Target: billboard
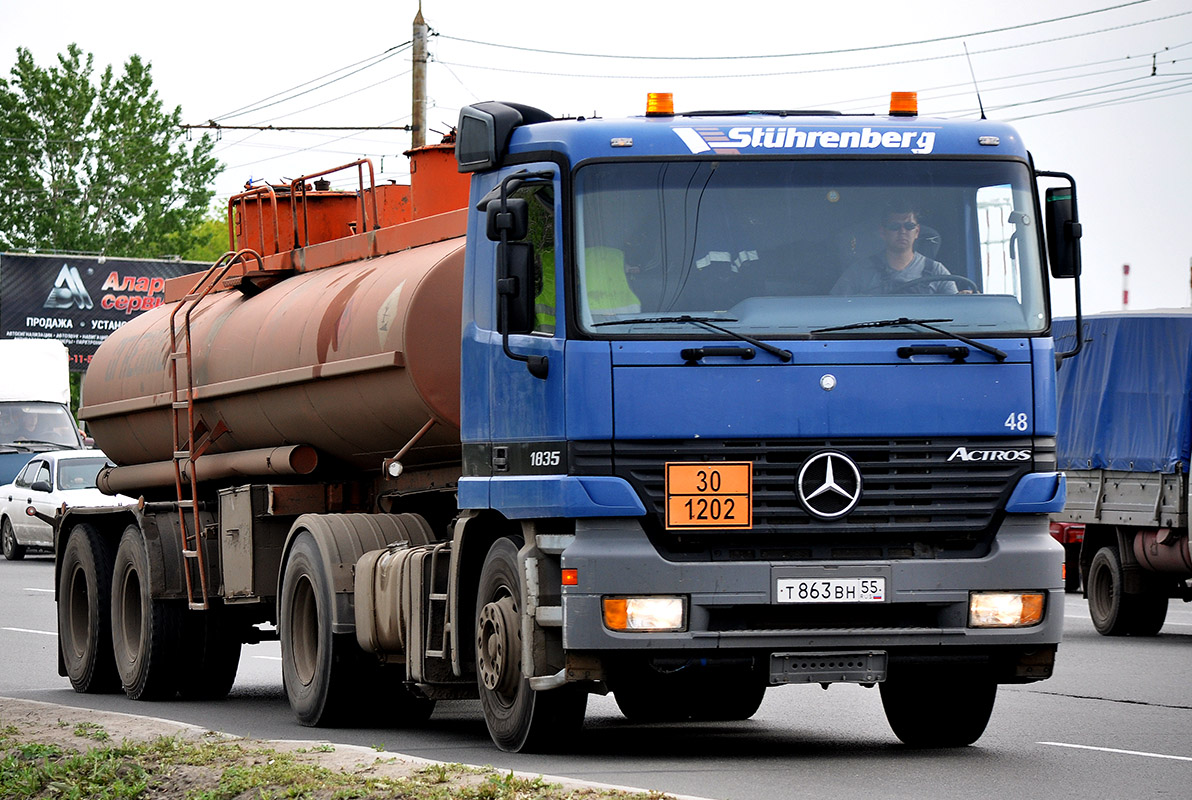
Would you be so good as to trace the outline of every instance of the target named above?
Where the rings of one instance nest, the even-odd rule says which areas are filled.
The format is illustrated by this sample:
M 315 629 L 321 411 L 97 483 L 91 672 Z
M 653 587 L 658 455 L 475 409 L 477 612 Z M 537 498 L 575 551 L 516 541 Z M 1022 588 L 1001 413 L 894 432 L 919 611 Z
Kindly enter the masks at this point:
M 55 339 L 63 342 L 69 350 L 71 371 L 84 371 L 100 343 L 111 333 L 137 314 L 162 304 L 166 279 L 203 270 L 211 265 L 201 262 L 106 258 L 95 256 L 22 254 L 2 253 L 0 257 L 0 338 L 24 338 Z

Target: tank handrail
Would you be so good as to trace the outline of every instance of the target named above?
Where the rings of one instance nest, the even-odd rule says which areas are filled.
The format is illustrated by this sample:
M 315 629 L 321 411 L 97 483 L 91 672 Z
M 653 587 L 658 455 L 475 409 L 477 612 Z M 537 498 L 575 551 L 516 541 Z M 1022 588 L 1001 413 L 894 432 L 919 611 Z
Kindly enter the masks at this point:
M 234 220 L 234 209 L 237 204 L 242 204 L 247 209 L 246 201 L 250 198 L 259 195 L 268 195 L 272 211 L 272 218 L 274 238 L 272 252 L 267 249 L 265 239 L 265 222 L 264 203 L 257 202 L 260 240 L 260 252 L 267 254 L 281 252 L 280 227 L 278 217 L 277 196 L 273 187 L 266 184 L 261 186 L 254 187 L 231 197 L 228 202 L 228 213 L 229 251 L 237 251 Z
M 357 221 L 357 232 L 368 231 L 368 215 L 364 196 L 365 192 L 363 166 L 367 164 L 369 176 L 369 192 L 371 196 L 373 229 L 380 228 L 374 168 L 371 159 L 363 158 L 336 167 L 301 176 L 290 182 L 290 198 L 294 232 L 294 248 L 309 246 L 309 229 L 306 198 L 309 179 L 321 177 L 340 171 L 356 167 L 358 175 L 358 191 L 359 203 Z M 296 206 L 300 195 L 302 206 L 302 232 L 305 238 L 300 241 L 298 219 Z
M 218 284 L 233 266 L 255 257 L 259 271 L 264 269 L 262 256 L 255 251 L 248 248 L 224 253 L 171 311 L 169 319 L 170 339 L 171 407 L 174 443 L 173 467 L 175 488 L 180 510 L 187 505 L 193 513 L 193 525 L 188 529 L 185 511 L 179 514 L 179 538 L 186 568 L 184 574 L 189 605 L 193 609 L 208 609 L 208 586 L 199 512 L 198 477 L 194 463 L 209 444 L 227 429 L 221 421 L 200 440 L 195 417 L 195 400 L 191 332 L 191 313 Z M 189 563 L 194 560 L 197 564 L 199 590 L 197 599 Z M 185 360 L 185 387 L 180 386 L 178 363 Z M 176 317 L 184 307 L 181 348 Z M 180 434 L 182 409 L 187 413 L 185 434 Z M 191 464 L 188 474 L 184 475 L 182 465 L 185 461 Z M 190 486 L 190 498 L 185 497 L 184 483 Z M 185 391 L 185 400 L 180 399 L 181 391 Z

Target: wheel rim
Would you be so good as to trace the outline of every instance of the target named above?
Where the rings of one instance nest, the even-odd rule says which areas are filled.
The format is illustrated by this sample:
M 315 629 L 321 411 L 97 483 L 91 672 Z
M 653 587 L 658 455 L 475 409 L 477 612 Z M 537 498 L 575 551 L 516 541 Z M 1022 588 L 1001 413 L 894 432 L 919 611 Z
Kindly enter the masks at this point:
M 1113 580 L 1111 572 L 1105 564 L 1099 560 L 1090 568 L 1089 581 L 1089 589 L 1090 611 L 1096 621 L 1103 621 L 1108 619 L 1111 613 L 1113 590 Z
M 14 536 L 10 523 L 5 520 L 2 531 L 2 539 L 3 553 L 7 556 L 11 554 L 15 543 Z
M 133 569 L 129 569 L 124 572 L 119 594 L 119 605 L 121 617 L 120 635 L 120 644 L 128 663 L 135 664 L 141 655 L 141 637 L 143 618 L 141 587 L 138 573 Z
M 517 608 L 512 596 L 506 595 L 497 600 L 486 604 L 482 609 L 479 617 L 477 635 L 478 672 L 483 685 L 503 700 L 508 700 L 515 692 L 521 675 L 516 662 L 520 656 L 518 642 L 520 638 L 517 634 Z
M 314 679 L 318 660 L 319 647 L 318 634 L 318 612 L 314 589 L 308 577 L 302 576 L 295 587 L 292 603 L 291 639 L 293 650 L 293 662 L 297 679 L 305 686 L 309 686 Z
M 75 658 L 82 658 L 86 652 L 85 645 L 90 627 L 89 622 L 90 608 L 88 588 L 85 573 L 77 564 L 70 574 L 69 591 L 67 607 L 69 616 L 68 623 L 70 634 L 70 647 Z

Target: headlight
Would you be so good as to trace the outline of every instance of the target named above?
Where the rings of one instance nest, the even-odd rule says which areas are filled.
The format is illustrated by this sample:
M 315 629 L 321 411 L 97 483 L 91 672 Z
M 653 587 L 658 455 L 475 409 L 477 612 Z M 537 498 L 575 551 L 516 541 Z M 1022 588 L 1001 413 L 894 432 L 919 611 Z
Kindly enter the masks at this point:
M 603 614 L 605 626 L 614 631 L 655 632 L 684 630 L 685 624 L 685 606 L 683 597 L 603 597 Z
M 1042 621 L 1045 595 L 1039 592 L 1026 593 L 1014 592 L 975 592 L 970 594 L 969 627 L 985 628 L 990 627 L 1026 627 L 1038 624 Z

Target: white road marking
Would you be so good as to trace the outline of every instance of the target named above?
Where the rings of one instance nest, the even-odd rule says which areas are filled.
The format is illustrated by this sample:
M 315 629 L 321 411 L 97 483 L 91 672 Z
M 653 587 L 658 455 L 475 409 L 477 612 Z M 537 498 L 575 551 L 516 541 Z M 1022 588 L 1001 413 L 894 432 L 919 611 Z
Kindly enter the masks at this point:
M 1135 751 L 1120 749 L 1099 747 L 1067 743 L 1051 742 L 1037 742 L 1037 744 L 1043 745 L 1095 751 L 1100 752 L 1120 754 L 1172 760 L 1192 762 L 1192 757 L 1180 756 L 1139 751 Z
M 1 630 L 24 633 L 41 634 L 41 635 L 56 636 L 57 632 L 26 629 L 11 627 L 0 628 Z

